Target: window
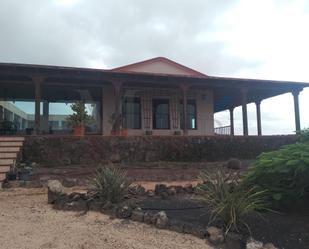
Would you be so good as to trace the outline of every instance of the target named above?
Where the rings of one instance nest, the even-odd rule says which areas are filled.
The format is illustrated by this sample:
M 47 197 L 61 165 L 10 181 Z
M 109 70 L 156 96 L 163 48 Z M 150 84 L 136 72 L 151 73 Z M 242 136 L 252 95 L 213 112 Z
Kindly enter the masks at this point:
M 187 100 L 187 128 L 190 129 L 197 129 L 196 112 L 196 101 L 194 100 Z M 180 106 L 180 126 L 182 130 L 184 127 L 184 121 L 183 106 L 183 102 L 181 99 Z
M 122 108 L 122 124 L 123 128 L 134 129 L 141 129 L 141 103 L 140 98 L 132 97 L 125 97 L 123 101 Z
M 170 123 L 169 104 L 169 100 L 167 99 L 154 99 L 153 102 L 153 129 L 170 129 Z

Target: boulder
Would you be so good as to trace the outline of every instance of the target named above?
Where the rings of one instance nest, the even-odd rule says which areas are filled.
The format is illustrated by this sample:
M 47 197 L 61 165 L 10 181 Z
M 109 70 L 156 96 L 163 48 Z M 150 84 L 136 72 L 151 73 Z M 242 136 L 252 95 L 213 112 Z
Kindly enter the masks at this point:
M 239 159 L 233 158 L 229 159 L 225 164 L 225 165 L 228 169 L 237 170 L 241 169 L 242 163 Z
M 244 240 L 242 235 L 237 233 L 230 232 L 226 234 L 225 241 L 226 248 L 231 249 L 241 249 L 245 247 L 245 245 Z
M 169 220 L 166 214 L 166 212 L 162 211 L 158 213 L 157 212 L 156 219 L 156 227 L 162 229 L 167 228 L 169 224 Z
M 177 194 L 177 192 L 174 186 L 170 186 L 172 187 L 168 187 L 167 191 L 168 195 L 172 196 Z
M 62 209 L 69 211 L 86 211 L 84 212 L 88 211 L 88 206 L 85 200 L 81 199 L 78 200 L 69 202 L 70 201 L 66 202 L 65 203 L 64 208 Z
M 254 238 L 249 238 L 247 241 L 246 245 L 246 249 L 263 249 L 263 243 L 259 241 L 252 239 Z
M 271 243 L 268 243 L 264 245 L 263 248 L 264 249 L 279 249 L 276 247 Z
M 212 244 L 216 245 L 220 244 L 224 242 L 224 237 L 222 229 L 216 228 L 218 227 L 211 226 L 206 229 L 206 237 Z
M 132 212 L 131 219 L 134 221 L 143 222 L 144 220 L 144 212 L 140 210 L 135 210 Z
M 155 187 L 155 194 L 157 195 L 161 195 L 163 193 L 167 193 L 167 186 L 164 184 L 156 184 Z
M 126 205 L 119 207 L 116 212 L 117 217 L 122 219 L 126 219 L 131 217 L 132 213 L 132 208 Z
M 49 204 L 53 204 L 56 200 L 60 198 L 64 195 L 65 195 L 65 190 L 63 186 L 59 180 L 49 180 L 47 185 L 48 189 L 48 202 Z
M 155 192 L 153 190 L 149 190 L 146 192 L 148 197 L 154 197 L 155 196 Z
M 145 212 L 144 215 L 144 222 L 147 224 L 154 224 L 156 220 L 155 221 L 154 215 L 149 212 Z
M 141 196 L 145 194 L 146 192 L 145 188 L 140 185 L 136 185 L 129 187 L 128 191 L 130 193 L 128 194 L 135 195 Z

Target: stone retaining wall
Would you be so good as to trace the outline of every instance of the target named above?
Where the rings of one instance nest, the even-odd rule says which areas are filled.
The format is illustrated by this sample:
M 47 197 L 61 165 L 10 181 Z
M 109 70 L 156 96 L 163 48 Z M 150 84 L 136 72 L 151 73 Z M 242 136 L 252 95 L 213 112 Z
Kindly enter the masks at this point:
M 262 152 L 277 149 L 283 145 L 294 143 L 298 137 L 290 135 L 291 136 L 264 136 L 260 137 L 254 136 L 245 137 L 211 136 L 191 136 L 187 137 L 179 136 L 142 136 L 138 137 L 94 136 L 77 137 L 71 136 L 32 136 L 26 137 L 22 151 L 22 156 L 24 161 L 35 162 L 47 166 L 57 166 L 79 164 L 94 164 L 112 162 L 144 162 L 167 161 L 190 161 L 194 162 L 205 161 L 220 161 L 235 157 L 241 159 L 253 159 Z

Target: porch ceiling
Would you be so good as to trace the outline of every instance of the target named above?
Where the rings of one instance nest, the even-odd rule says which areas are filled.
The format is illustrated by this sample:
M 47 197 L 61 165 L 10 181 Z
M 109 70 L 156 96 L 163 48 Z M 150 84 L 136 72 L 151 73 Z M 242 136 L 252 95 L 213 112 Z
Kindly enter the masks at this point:
M 99 93 L 96 89 L 103 85 L 110 84 L 115 80 L 124 82 L 127 86 L 154 86 L 162 88 L 169 87 L 177 87 L 183 83 L 189 83 L 192 89 L 212 89 L 214 92 L 214 111 L 217 112 L 241 105 L 241 89 L 244 88 L 248 89 L 248 103 L 261 100 L 289 92 L 302 89 L 309 86 L 309 84 L 304 82 L 277 81 L 269 80 L 245 79 L 218 77 L 206 76 L 208 77 L 193 77 L 173 75 L 165 75 L 145 73 L 138 73 L 132 72 L 128 73 L 122 72 L 116 72 L 109 70 L 81 68 L 50 66 L 0 63 L 0 98 L 4 98 L 13 97 L 17 99 L 34 99 L 34 85 L 32 81 L 32 76 L 39 75 L 45 78 L 44 84 L 46 91 L 43 95 L 52 97 L 56 100 L 56 96 L 62 99 L 69 96 L 62 96 L 64 87 L 93 89 L 94 96 L 99 98 Z M 53 87 L 53 86 L 61 86 L 59 89 Z

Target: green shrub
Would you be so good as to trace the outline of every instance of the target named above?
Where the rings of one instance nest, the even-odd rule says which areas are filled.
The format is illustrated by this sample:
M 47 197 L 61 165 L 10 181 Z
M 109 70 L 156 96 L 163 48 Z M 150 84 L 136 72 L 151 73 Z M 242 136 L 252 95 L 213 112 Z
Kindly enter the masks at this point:
M 244 218 L 249 214 L 257 210 L 262 210 L 267 208 L 267 204 L 265 196 L 265 191 L 258 191 L 254 188 L 247 189 L 242 186 L 240 177 L 231 173 L 225 174 L 222 170 L 218 170 L 215 174 L 211 174 L 206 171 L 201 173 L 200 178 L 204 183 L 198 185 L 197 190 L 198 198 L 206 204 L 211 213 L 210 222 L 211 223 L 218 219 L 224 222 L 225 228 L 225 232 L 228 233 L 232 229 L 238 231 L 245 227 L 250 231 L 249 226 L 245 223 Z
M 101 202 L 115 204 L 119 203 L 123 201 L 126 194 L 127 194 L 130 183 L 127 178 L 125 173 L 121 170 L 117 168 L 113 167 L 102 167 L 97 170 L 94 178 L 92 182 L 92 189 L 91 189 L 94 193 L 95 197 L 99 198 Z
M 306 136 L 301 135 L 300 141 L 308 141 L 305 143 L 298 143 L 284 146 L 280 149 L 276 151 L 261 154 L 253 164 L 245 178 L 245 183 L 251 186 L 255 186 L 261 190 L 267 190 L 269 194 L 274 207 L 281 209 L 291 208 L 297 205 L 302 205 L 309 193 L 309 151 L 308 132 L 302 132 Z

